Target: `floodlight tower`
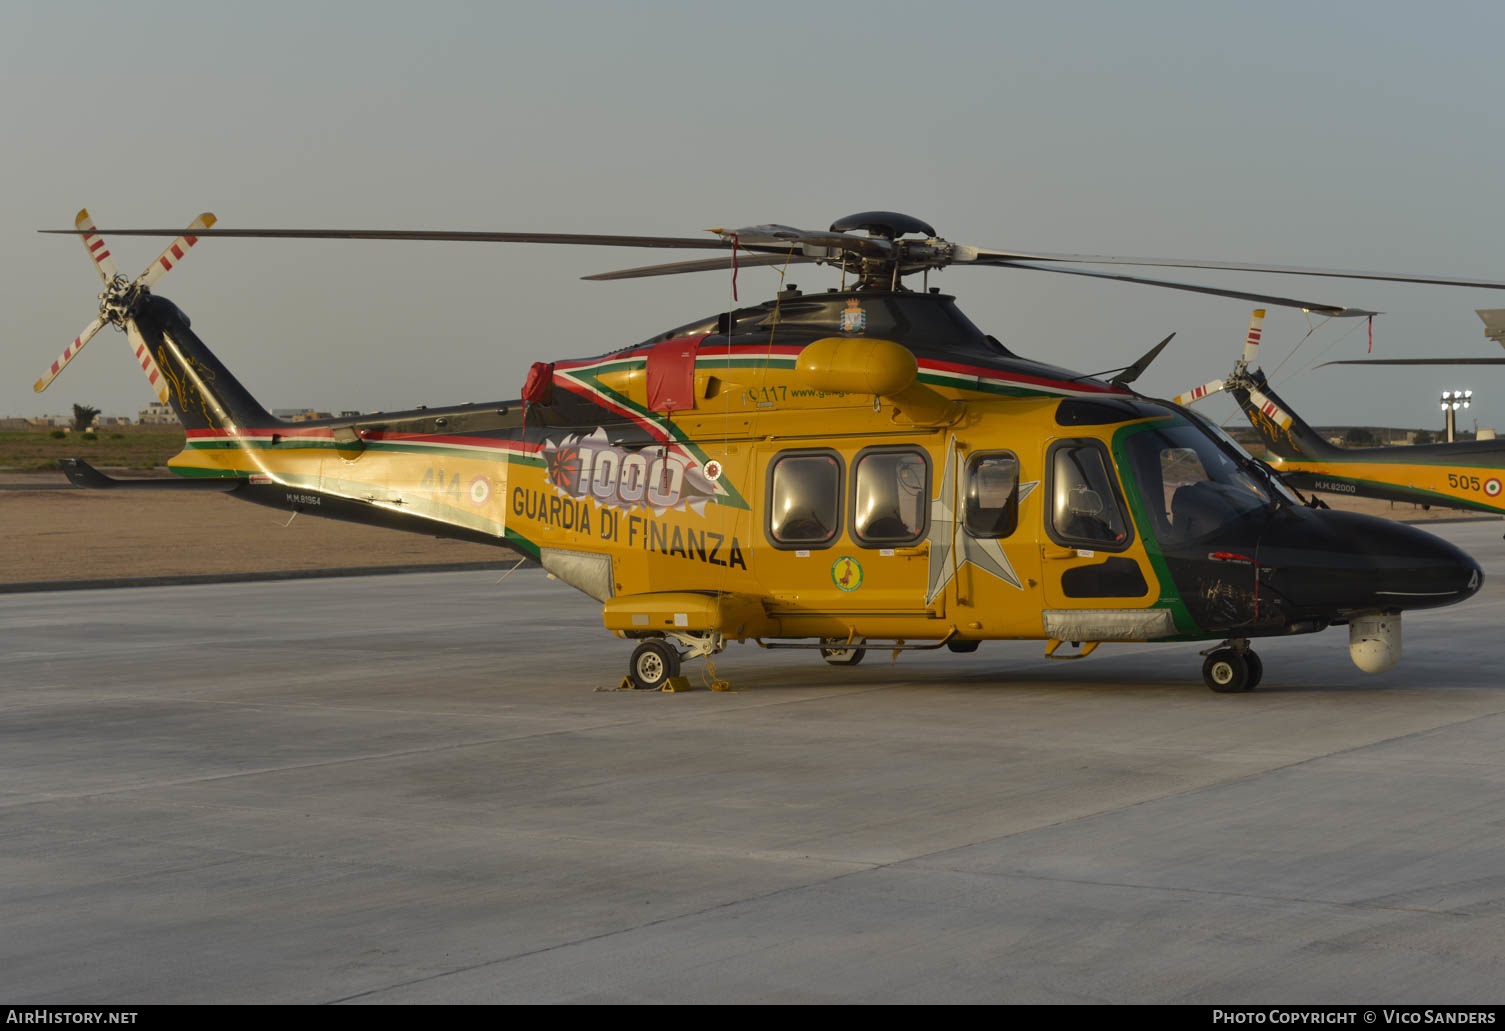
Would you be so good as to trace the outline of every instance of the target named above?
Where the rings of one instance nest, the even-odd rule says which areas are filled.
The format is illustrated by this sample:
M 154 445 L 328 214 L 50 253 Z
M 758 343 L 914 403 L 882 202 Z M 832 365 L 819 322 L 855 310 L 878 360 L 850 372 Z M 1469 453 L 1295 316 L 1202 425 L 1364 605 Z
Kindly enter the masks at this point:
M 1456 412 L 1459 408 L 1469 408 L 1471 404 L 1472 390 L 1453 390 L 1441 392 L 1441 407 L 1445 414 L 1446 422 L 1446 438 L 1449 443 L 1455 442 Z

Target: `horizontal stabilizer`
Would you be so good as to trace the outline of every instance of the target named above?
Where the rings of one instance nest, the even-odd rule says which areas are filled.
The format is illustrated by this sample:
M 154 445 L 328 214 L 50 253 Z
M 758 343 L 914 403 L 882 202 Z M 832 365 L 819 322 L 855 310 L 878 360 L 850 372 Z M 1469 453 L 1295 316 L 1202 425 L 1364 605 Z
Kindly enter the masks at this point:
M 238 478 L 194 479 L 164 478 L 118 479 L 104 474 L 82 459 L 61 459 L 58 463 L 74 487 L 94 489 L 174 490 L 213 491 L 223 492 L 233 490 L 243 483 Z

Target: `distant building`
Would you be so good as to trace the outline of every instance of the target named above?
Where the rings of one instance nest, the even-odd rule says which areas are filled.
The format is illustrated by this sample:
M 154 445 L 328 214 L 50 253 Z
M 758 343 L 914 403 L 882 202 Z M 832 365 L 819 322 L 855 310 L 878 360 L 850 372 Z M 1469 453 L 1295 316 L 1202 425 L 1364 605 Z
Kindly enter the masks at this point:
M 169 404 L 153 402 L 138 411 L 138 422 L 143 425 L 152 425 L 175 424 L 179 421 L 176 414 Z

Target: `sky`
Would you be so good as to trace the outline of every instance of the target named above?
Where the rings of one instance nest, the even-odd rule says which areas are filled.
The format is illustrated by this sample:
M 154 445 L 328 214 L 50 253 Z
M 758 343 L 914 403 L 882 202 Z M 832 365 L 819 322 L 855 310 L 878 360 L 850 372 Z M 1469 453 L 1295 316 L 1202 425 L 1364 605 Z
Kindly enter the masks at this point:
M 387 228 L 695 235 L 706 228 L 776 222 L 820 229 L 853 211 L 894 209 L 928 221 L 944 238 L 981 247 L 1234 260 L 1505 280 L 1499 184 L 1505 161 L 1501 108 L 1505 6 L 1497 3 L 1077 3 L 699 2 L 409 3 L 100 3 L 12 0 L 0 5 L 0 132 L 5 154 L 0 220 L 0 417 L 64 412 L 76 401 L 130 414 L 153 398 L 118 334 L 106 328 L 43 395 L 30 385 L 96 313 L 99 284 L 79 243 L 34 230 L 68 227 L 81 206 L 103 227 L 177 226 L 208 210 L 226 227 Z M 579 276 L 681 256 L 673 252 L 529 245 L 208 240 L 157 286 L 191 316 L 198 333 L 267 408 L 390 409 L 517 397 L 530 362 L 598 354 L 727 307 L 730 282 L 723 272 L 595 284 Z M 1172 330 L 1178 336 L 1138 385 L 1166 397 L 1227 372 L 1241 348 L 1251 304 L 1030 271 L 954 268 L 931 276 L 980 326 L 1020 353 L 1089 373 L 1128 364 Z M 1473 388 L 1478 425 L 1505 428 L 1505 371 L 1303 370 L 1316 359 L 1365 357 L 1362 321 L 1313 326 L 1302 312 L 1270 310 L 1263 364 L 1288 402 L 1312 423 L 1441 427 L 1440 390 Z M 1505 306 L 1505 292 L 1176 270 L 1167 277 L 1383 311 L 1374 328 L 1374 356 L 1497 355 L 1473 309 Z M 148 266 L 164 241 L 117 238 L 109 246 L 128 275 Z M 755 268 L 738 278 L 743 301 L 764 299 L 780 286 L 776 272 Z M 838 285 L 836 272 L 805 266 L 788 274 L 803 290 Z M 1237 423 L 1233 403 L 1219 398 L 1208 413 Z

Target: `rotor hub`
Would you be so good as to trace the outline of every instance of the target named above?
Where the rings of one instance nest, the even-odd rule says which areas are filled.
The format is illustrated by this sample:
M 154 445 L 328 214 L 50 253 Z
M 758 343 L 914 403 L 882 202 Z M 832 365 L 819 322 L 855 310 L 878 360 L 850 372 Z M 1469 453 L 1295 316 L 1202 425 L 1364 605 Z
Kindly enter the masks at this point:
M 99 313 L 101 319 L 123 330 L 128 319 L 132 318 L 149 292 L 146 287 L 138 282 L 131 282 L 122 275 L 116 274 L 106 286 L 105 290 L 99 295 L 100 305 Z

